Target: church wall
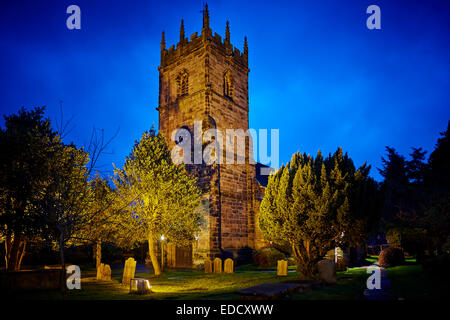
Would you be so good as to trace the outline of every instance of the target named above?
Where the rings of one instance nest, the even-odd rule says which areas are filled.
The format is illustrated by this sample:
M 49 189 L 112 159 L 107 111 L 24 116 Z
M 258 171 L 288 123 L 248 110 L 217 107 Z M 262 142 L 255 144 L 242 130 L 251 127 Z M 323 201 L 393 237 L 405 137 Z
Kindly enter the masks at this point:
M 213 37 L 209 27 L 202 29 L 202 35 L 193 34 L 188 42 L 187 38 L 166 50 L 164 40 L 161 53 L 159 106 L 159 130 L 164 134 L 170 150 L 175 144 L 171 139 L 172 132 L 182 127 L 187 127 L 193 135 L 194 121 L 203 120 L 203 129 L 212 123 L 207 116 L 211 116 L 225 137 L 226 129 L 242 129 L 246 131 L 249 127 L 248 115 L 249 107 L 247 54 L 242 54 L 227 41 L 223 42 L 217 34 Z M 256 232 L 260 192 L 259 186 L 255 179 L 255 167 L 249 164 L 229 164 L 223 163 L 210 166 L 203 165 L 187 165 L 187 170 L 198 177 L 198 183 L 203 192 L 201 211 L 203 216 L 202 223 L 202 231 L 193 245 L 195 263 L 199 263 L 205 258 L 212 258 L 223 253 L 220 249 L 231 252 L 235 255 L 240 248 L 249 247 L 254 248 L 260 241 L 260 235 Z M 188 95 L 178 97 L 177 77 L 184 72 L 188 73 Z M 224 73 L 231 72 L 233 83 L 233 93 L 231 98 L 224 96 Z M 246 159 L 253 155 L 252 144 L 247 141 L 246 152 Z M 224 149 L 223 160 L 226 159 L 225 139 L 223 145 Z

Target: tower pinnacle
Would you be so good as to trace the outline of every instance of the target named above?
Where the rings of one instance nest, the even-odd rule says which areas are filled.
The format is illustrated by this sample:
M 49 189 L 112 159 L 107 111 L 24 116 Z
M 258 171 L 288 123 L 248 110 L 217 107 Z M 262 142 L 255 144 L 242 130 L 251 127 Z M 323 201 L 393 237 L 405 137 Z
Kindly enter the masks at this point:
M 244 39 L 244 54 L 247 55 L 248 55 L 248 49 L 247 36 L 245 36 Z
M 162 31 L 161 46 L 161 51 L 164 51 L 165 49 L 165 43 L 166 45 L 165 40 L 165 33 L 166 32 Z
M 203 14 L 203 28 L 205 29 L 209 29 L 209 14 L 208 5 L 206 2 L 204 7 Z
M 183 18 L 181 21 L 180 32 L 180 43 L 183 43 L 185 38 L 184 22 Z
M 230 32 L 229 21 L 226 21 L 226 27 L 225 38 L 225 42 L 230 43 Z

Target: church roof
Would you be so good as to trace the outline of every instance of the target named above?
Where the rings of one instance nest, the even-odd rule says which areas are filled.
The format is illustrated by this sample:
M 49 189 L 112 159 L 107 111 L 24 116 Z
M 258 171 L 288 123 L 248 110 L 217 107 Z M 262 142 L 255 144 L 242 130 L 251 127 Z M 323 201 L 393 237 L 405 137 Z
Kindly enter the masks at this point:
M 268 168 L 274 170 L 274 169 L 269 167 L 269 166 L 262 164 L 258 162 L 258 163 L 255 164 L 256 172 L 256 179 L 259 184 L 264 187 L 267 187 L 269 175 L 262 175 L 261 172 L 261 168 Z

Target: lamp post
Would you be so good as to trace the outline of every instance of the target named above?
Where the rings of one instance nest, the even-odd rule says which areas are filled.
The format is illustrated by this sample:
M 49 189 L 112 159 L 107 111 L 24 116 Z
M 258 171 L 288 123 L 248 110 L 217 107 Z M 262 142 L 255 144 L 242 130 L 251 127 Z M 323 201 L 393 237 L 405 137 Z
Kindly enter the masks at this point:
M 198 234 L 195 235 L 196 247 L 196 251 L 198 248 L 198 244 L 199 238 Z
M 161 271 L 163 271 L 164 267 L 164 244 L 165 236 L 163 235 L 160 237 L 161 241 Z

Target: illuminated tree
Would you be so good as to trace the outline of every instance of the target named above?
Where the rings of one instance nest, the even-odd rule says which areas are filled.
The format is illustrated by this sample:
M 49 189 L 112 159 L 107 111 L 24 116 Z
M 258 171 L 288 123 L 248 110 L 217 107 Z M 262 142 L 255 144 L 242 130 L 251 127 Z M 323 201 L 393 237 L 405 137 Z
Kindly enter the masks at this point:
M 66 242 L 70 239 L 90 220 L 89 209 L 94 199 L 92 190 L 89 185 L 87 164 L 89 161 L 88 154 L 82 149 L 76 148 L 73 144 L 69 145 L 60 144 L 53 154 L 49 156 L 50 170 L 47 176 L 46 186 L 43 190 L 43 197 L 40 203 L 40 220 L 43 227 L 43 234 L 51 239 L 56 240 L 59 246 L 61 265 L 65 267 L 64 249 Z
M 110 186 L 107 179 L 103 178 L 96 174 L 96 176 L 91 180 L 89 185 L 92 190 L 93 196 L 93 200 L 88 208 L 83 212 L 86 216 L 86 221 L 84 221 L 83 225 L 73 237 L 74 242 L 80 242 L 84 243 L 87 241 L 94 245 L 93 250 L 96 267 L 100 266 L 101 260 L 101 250 L 103 242 L 116 242 L 118 234 L 117 220 L 120 210 L 124 210 L 121 206 L 122 204 L 119 200 L 117 192 Z
M 21 108 L 17 115 L 5 116 L 5 128 L 0 130 L 0 230 L 4 238 L 6 251 L 5 258 L 6 268 L 11 271 L 19 270 L 26 248 L 27 240 L 32 239 L 41 233 L 42 227 L 40 220 L 40 202 L 43 196 L 43 192 L 48 184 L 48 175 L 51 169 L 50 155 L 54 154 L 61 144 L 59 137 L 51 127 L 49 119 L 43 119 L 44 107 L 28 111 Z
M 291 161 L 269 177 L 269 181 L 260 208 L 259 225 L 265 237 L 280 245 L 289 245 L 296 259 L 298 271 L 305 277 L 309 278 L 314 277 L 317 271 L 317 264 L 324 256 L 326 252 L 340 243 L 357 244 L 365 238 L 370 227 L 370 214 L 376 214 L 373 210 L 369 213 L 363 211 L 365 207 L 361 197 L 367 196 L 375 201 L 377 190 L 376 183 L 368 177 L 369 168 L 364 165 L 356 171 L 350 158 L 342 153 L 342 149 L 338 149 L 335 154 L 324 159 L 319 151 L 315 159 L 309 155 L 297 153 L 293 155 Z M 355 191 L 362 188 L 360 193 Z
M 105 201 L 93 202 L 94 191 L 89 184 L 89 176 L 100 156 L 113 138 L 104 143 L 103 132 L 100 139 L 93 133 L 88 149 L 92 151 L 93 159 L 89 159 L 89 154 L 82 148 L 78 148 L 73 144 L 66 144 L 61 141 L 61 134 L 67 126 L 61 123 L 61 131 L 52 130 L 49 119 L 43 119 L 44 107 L 28 111 L 22 108 L 17 115 L 5 116 L 5 128 L 0 130 L 0 231 L 5 243 L 6 252 L 5 256 L 6 268 L 10 270 L 18 270 L 25 252 L 27 240 L 48 239 L 59 243 L 61 262 L 64 266 L 64 245 L 69 240 L 90 222 L 99 220 L 95 216 L 105 208 Z
M 124 211 L 122 222 L 122 236 L 131 242 L 148 240 L 149 253 L 154 269 L 155 275 L 159 275 L 161 271 L 156 253 L 156 242 L 163 235 L 170 242 L 176 245 L 187 245 L 194 239 L 194 235 L 199 229 L 200 215 L 198 209 L 200 198 L 200 193 L 196 185 L 196 179 L 186 172 L 184 165 L 173 165 L 170 153 L 161 134 L 155 136 L 153 132 L 145 132 L 140 141 L 136 143 L 131 153 L 126 159 L 123 170 L 115 169 L 116 178 L 115 183 L 118 191 L 122 198 L 130 207 Z

